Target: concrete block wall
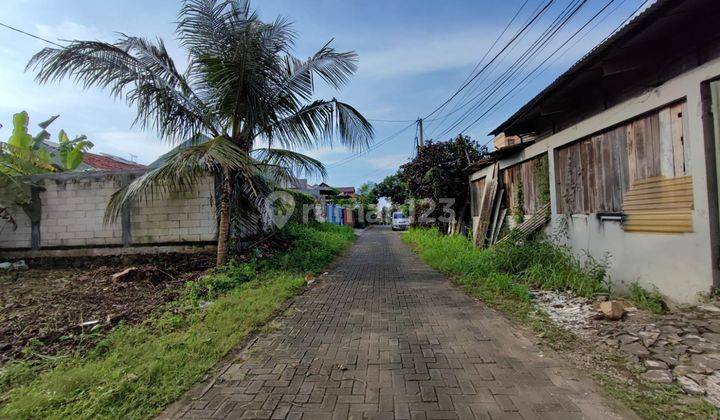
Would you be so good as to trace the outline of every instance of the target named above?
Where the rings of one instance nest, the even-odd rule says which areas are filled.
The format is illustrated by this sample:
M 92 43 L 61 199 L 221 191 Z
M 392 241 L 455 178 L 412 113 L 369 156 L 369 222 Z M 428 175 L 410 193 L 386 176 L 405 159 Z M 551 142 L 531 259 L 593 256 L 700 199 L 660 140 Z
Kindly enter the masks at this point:
M 107 225 L 103 223 L 104 212 L 111 195 L 143 172 L 132 171 L 128 172 L 96 172 L 46 175 L 38 179 L 44 190 L 39 194 L 41 204 L 40 239 L 40 249 L 55 249 L 116 247 L 138 245 L 191 244 L 216 241 L 216 213 L 214 203 L 214 179 L 209 176 L 200 182 L 193 191 L 167 194 L 152 200 L 144 200 L 129 208 L 129 216 Z M 11 213 L 18 223 L 18 229 L 13 232 L 11 226 L 0 226 L 0 250 L 31 249 L 32 237 L 31 222 L 21 209 L 12 209 Z
M 154 243 L 195 242 L 212 241 L 216 239 L 216 212 L 213 199 L 214 187 L 213 179 L 209 177 L 196 185 L 196 190 L 185 192 L 170 193 L 161 200 L 149 201 L 144 200 L 138 205 L 134 206 L 131 212 L 131 234 L 133 243 L 143 244 Z
M 15 231 L 10 224 L 5 224 L 5 221 L 0 221 L 0 248 L 30 248 L 31 244 L 31 222 L 28 216 L 24 213 L 22 209 L 18 207 L 11 207 L 9 210 L 17 225 L 17 229 Z
M 110 174 L 99 174 L 95 176 L 86 176 L 78 178 L 52 178 L 43 180 L 44 191 L 40 194 L 42 213 L 40 228 L 41 247 L 66 247 L 100 245 L 122 245 L 122 227 L 120 221 L 107 225 L 103 225 L 103 217 L 106 206 L 112 194 L 119 189 L 122 185 L 117 176 Z

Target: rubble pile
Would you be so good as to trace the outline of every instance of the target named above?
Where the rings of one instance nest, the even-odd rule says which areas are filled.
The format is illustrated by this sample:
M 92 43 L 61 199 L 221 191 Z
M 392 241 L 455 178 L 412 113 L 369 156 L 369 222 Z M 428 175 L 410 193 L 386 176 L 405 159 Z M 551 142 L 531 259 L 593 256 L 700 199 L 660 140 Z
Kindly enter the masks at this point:
M 720 307 L 711 304 L 677 311 L 663 315 L 654 315 L 624 305 L 619 301 L 595 302 L 560 292 L 535 291 L 534 293 L 538 305 L 547 312 L 553 321 L 578 335 L 618 350 L 627 355 L 630 361 L 645 369 L 644 378 L 650 381 L 666 384 L 676 383 L 686 394 L 704 396 L 711 403 L 720 407 Z

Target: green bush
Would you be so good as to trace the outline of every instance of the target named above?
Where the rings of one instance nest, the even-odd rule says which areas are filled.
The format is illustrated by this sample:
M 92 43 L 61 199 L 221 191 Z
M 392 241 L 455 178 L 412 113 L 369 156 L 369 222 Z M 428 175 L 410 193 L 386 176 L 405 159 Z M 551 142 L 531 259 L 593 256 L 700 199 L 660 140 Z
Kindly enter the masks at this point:
M 662 314 L 666 312 L 667 307 L 662 296 L 657 289 L 650 291 L 642 287 L 636 282 L 630 284 L 630 299 L 635 302 L 637 306 L 656 314 Z
M 350 226 L 319 223 L 311 223 L 307 225 L 289 224 L 282 233 L 286 238 L 294 243 L 293 247 L 286 253 L 265 262 L 263 266 L 269 269 L 309 273 L 317 273 L 334 259 L 338 252 L 346 248 L 348 243 L 354 239 L 354 231 Z

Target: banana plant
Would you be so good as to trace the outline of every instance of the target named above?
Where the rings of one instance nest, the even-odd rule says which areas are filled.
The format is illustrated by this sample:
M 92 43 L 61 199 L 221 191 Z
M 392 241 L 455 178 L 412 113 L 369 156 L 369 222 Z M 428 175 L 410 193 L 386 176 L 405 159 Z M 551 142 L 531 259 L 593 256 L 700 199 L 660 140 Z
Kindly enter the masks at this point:
M 13 131 L 4 148 L 3 153 L 0 157 L 4 164 L 0 170 L 11 176 L 19 176 L 50 172 L 56 172 L 57 168 L 53 164 L 51 155 L 42 142 L 50 138 L 50 136 L 46 129 L 58 116 L 54 116 L 48 120 L 39 124 L 42 131 L 33 137 L 28 133 L 29 117 L 27 112 L 23 111 L 13 115 Z
M 0 142 L 0 207 L 8 214 L 8 208 L 18 206 L 24 209 L 30 206 L 33 183 L 29 176 L 46 173 L 71 171 L 77 168 L 82 162 L 85 154 L 93 145 L 84 135 L 71 140 L 63 129 L 59 132 L 57 156 L 50 152 L 44 142 L 52 137 L 47 128 L 60 116 L 56 115 L 38 124 L 41 131 L 34 136 L 28 133 L 29 119 L 27 112 L 23 111 L 13 115 L 13 132 L 6 143 Z
M 74 171 L 83 161 L 85 153 L 94 146 L 92 142 L 88 141 L 86 136 L 83 135 L 71 140 L 63 129 L 59 133 L 59 144 L 58 151 L 61 165 L 65 171 Z

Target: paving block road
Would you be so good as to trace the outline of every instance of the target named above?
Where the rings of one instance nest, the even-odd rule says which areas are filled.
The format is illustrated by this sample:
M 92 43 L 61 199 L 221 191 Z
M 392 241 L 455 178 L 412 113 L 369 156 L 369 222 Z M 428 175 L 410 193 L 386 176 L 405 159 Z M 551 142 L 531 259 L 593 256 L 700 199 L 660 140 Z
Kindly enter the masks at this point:
M 364 419 L 518 419 L 633 418 L 632 414 L 603 402 L 593 383 L 553 354 L 545 354 L 520 330 L 502 316 L 454 287 L 446 277 L 424 264 L 399 237 L 403 234 L 376 227 L 363 232 L 354 246 L 308 291 L 295 299 L 289 309 L 210 379 L 197 387 L 163 413 L 163 418 Z

